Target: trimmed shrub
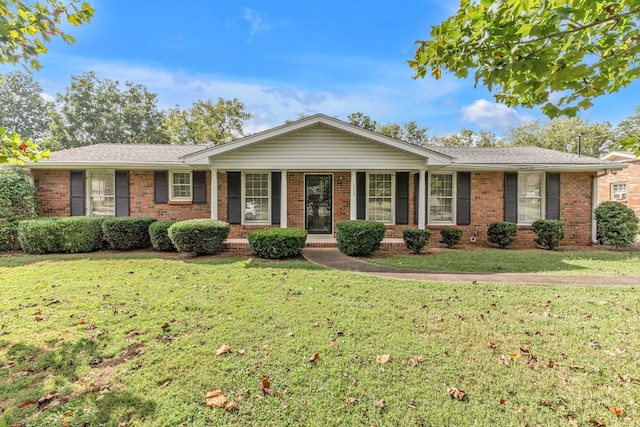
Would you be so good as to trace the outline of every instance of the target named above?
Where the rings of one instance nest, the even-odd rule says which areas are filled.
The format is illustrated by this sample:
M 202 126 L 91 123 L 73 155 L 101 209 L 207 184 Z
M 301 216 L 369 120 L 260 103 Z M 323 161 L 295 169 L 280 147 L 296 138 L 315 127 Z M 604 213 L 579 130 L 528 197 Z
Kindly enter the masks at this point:
M 514 241 L 513 237 L 517 236 L 517 224 L 510 222 L 502 221 L 498 221 L 490 224 L 487 233 L 489 242 L 496 244 L 502 249 L 507 248 Z
M 444 227 L 440 232 L 441 238 L 440 243 L 444 243 L 449 248 L 453 248 L 456 244 L 460 243 L 463 233 L 464 232 L 460 229 L 449 227 Z
M 378 249 L 386 231 L 386 226 L 382 223 L 374 221 L 356 220 L 339 221 L 336 225 L 337 229 L 336 238 L 339 249 L 348 256 L 368 256 Z
M 427 229 L 403 229 L 403 239 L 407 247 L 411 251 L 416 254 L 420 254 L 423 248 L 424 248 L 428 245 L 431 235 L 431 231 Z
M 161 251 L 175 251 L 176 249 L 168 234 L 168 228 L 172 225 L 178 221 L 172 220 L 166 220 L 164 221 L 157 221 L 150 224 L 149 229 L 149 234 L 152 247 L 156 250 Z
M 32 181 L 29 172 L 14 166 L 5 165 L 0 167 L 0 251 L 5 251 L 19 248 L 19 242 L 17 229 L 19 220 L 32 219 L 37 217 L 37 190 Z
M 102 224 L 104 238 L 112 249 L 119 250 L 127 250 L 148 247 L 150 244 L 149 227 L 152 223 L 158 221 L 154 218 L 148 217 L 109 217 L 104 220 Z
M 102 224 L 104 217 L 90 216 L 88 217 L 50 218 L 20 221 L 18 225 L 18 234 L 21 246 L 26 253 L 34 254 L 57 253 L 85 253 L 100 249 L 102 244 Z
M 302 229 L 290 228 L 267 228 L 253 231 L 248 234 L 248 240 L 253 252 L 262 258 L 271 259 L 277 259 L 295 257 L 299 256 L 305 244 L 308 232 Z
M 168 234 L 176 249 L 180 252 L 194 252 L 197 254 L 211 254 L 217 252 L 221 247 L 228 235 L 230 230 L 230 225 L 223 221 L 207 219 L 195 219 L 193 220 L 179 221 L 169 227 Z
M 598 239 L 607 245 L 613 246 L 614 248 L 630 246 L 634 241 L 639 231 L 638 224 L 638 219 L 634 211 L 623 204 L 618 202 L 604 202 L 597 207 L 594 211 L 594 215 L 597 222 L 597 229 Z
M 544 220 L 537 220 L 532 223 L 532 231 L 538 236 L 533 240 L 540 246 L 547 249 L 552 250 L 559 246 L 560 242 L 564 237 L 565 224 L 563 221 L 555 220 Z

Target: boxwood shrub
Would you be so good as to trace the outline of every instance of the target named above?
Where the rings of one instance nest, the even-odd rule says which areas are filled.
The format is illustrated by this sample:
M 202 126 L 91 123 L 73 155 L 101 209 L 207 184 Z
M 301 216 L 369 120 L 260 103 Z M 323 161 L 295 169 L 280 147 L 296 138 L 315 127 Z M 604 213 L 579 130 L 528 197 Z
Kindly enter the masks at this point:
M 532 223 L 532 231 L 538 236 L 533 240 L 540 246 L 547 249 L 552 250 L 559 246 L 560 242 L 564 237 L 565 223 L 558 220 L 548 220 L 540 219 L 542 220 L 537 220 Z
M 157 221 L 152 223 L 149 227 L 149 234 L 152 247 L 156 250 L 161 251 L 175 251 L 176 249 L 168 234 L 168 228 L 172 225 L 178 221 L 172 220 L 165 220 L 163 221 Z
M 102 223 L 105 217 L 93 216 L 87 217 L 48 218 L 20 221 L 18 225 L 18 236 L 23 250 L 27 253 L 34 254 L 57 253 L 85 253 L 100 249 L 102 245 Z
M 449 248 L 453 248 L 456 244 L 460 243 L 463 233 L 461 229 L 450 227 L 444 227 L 440 232 L 441 238 L 440 243 L 444 244 Z
M 223 221 L 207 219 L 195 219 L 193 220 L 179 221 L 169 227 L 168 234 L 176 249 L 180 252 L 194 252 L 197 254 L 211 254 L 216 252 L 221 248 L 229 233 L 230 229 L 230 225 Z
M 428 245 L 431 235 L 431 231 L 427 229 L 403 229 L 403 239 L 408 249 L 414 253 L 419 255 L 422 249 Z
M 616 248 L 621 247 L 629 247 L 634 241 L 639 231 L 638 224 L 638 219 L 634 211 L 622 203 L 616 202 L 604 202 L 597 207 L 594 211 L 594 216 L 597 222 L 597 232 L 599 241 Z
M 277 259 L 295 257 L 299 256 L 305 244 L 308 232 L 302 229 L 290 228 L 267 228 L 253 231 L 248 234 L 248 241 L 254 253 L 262 258 L 271 259 Z
M 5 251 L 19 248 L 19 242 L 17 230 L 19 221 L 29 219 L 33 219 L 37 217 L 37 206 L 38 202 L 37 191 L 31 179 L 29 172 L 12 165 L 2 165 L 0 168 L 0 251 Z
M 368 256 L 378 249 L 386 231 L 386 226 L 382 223 L 374 221 L 356 220 L 347 220 L 336 223 L 337 231 L 336 238 L 339 249 L 348 256 Z
M 152 223 L 158 221 L 154 218 L 148 217 L 119 217 L 111 218 L 105 218 L 102 224 L 104 238 L 112 249 L 121 250 L 127 250 L 148 247 L 150 244 L 149 227 Z
M 504 249 L 508 247 L 514 241 L 513 237 L 517 236 L 517 224 L 511 222 L 503 221 L 498 221 L 490 224 L 487 233 L 489 242 L 496 244 L 501 248 Z

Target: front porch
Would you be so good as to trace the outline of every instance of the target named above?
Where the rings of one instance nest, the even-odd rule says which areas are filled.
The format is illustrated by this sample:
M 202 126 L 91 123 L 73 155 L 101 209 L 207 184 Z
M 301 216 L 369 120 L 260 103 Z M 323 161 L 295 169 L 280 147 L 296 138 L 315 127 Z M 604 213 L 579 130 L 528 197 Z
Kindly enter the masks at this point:
M 317 234 L 309 234 L 304 247 L 325 248 L 330 248 L 337 247 L 337 242 L 335 236 L 331 235 Z M 223 244 L 223 251 L 229 252 L 252 253 L 251 248 L 246 238 L 237 238 L 233 239 L 227 239 Z M 380 250 L 387 251 L 406 251 L 407 249 L 403 239 L 399 238 L 384 238 L 381 243 Z

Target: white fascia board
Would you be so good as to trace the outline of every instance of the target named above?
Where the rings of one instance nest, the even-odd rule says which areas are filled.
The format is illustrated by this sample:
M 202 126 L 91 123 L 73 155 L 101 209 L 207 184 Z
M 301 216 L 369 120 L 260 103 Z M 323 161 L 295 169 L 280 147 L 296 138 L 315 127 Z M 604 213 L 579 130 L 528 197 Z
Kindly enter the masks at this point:
M 189 165 L 182 163 L 124 163 L 102 162 L 35 162 L 33 163 L 28 163 L 23 167 L 30 169 L 44 169 L 48 170 L 55 169 L 109 169 L 132 170 L 190 170 L 197 169 Z
M 558 172 L 595 172 L 603 170 L 622 170 L 629 166 L 623 163 L 617 164 L 607 163 L 605 164 L 587 164 L 583 165 L 577 164 L 559 164 L 555 165 L 543 164 L 494 164 L 490 165 L 482 164 L 454 164 L 450 166 L 442 168 L 443 170 L 460 171 L 492 171 L 496 172 L 505 171 L 535 171 Z

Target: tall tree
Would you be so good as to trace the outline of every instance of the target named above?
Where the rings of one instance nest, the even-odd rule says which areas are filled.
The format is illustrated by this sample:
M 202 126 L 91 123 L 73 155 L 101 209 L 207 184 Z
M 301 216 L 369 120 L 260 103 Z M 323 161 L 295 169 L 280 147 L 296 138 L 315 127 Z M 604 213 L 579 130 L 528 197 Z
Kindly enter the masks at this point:
M 52 114 L 51 128 L 51 138 L 42 144 L 53 149 L 71 148 L 101 143 L 167 143 L 167 138 L 162 129 L 164 114 L 157 107 L 157 95 L 149 92 L 145 86 L 127 82 L 122 87 L 118 81 L 97 78 L 94 71 L 71 77 L 71 83 L 64 94 L 58 94 L 56 100 L 57 107 Z
M 177 106 L 169 111 L 162 127 L 167 133 L 170 143 L 182 145 L 189 144 L 212 144 L 216 145 L 228 142 L 244 136 L 244 122 L 253 118 L 253 114 L 246 112 L 244 104 L 237 99 L 229 100 L 219 98 L 215 105 L 211 100 L 194 102 L 190 109 L 182 110 Z
M 13 72 L 4 75 L 0 87 L 0 121 L 8 132 L 17 132 L 24 138 L 28 138 L 37 143 L 41 141 L 48 132 L 51 112 L 53 104 L 43 98 L 43 91 L 39 84 L 30 75 L 19 72 Z
M 609 122 L 591 124 L 584 122 L 578 117 L 572 118 L 560 118 L 545 122 L 533 121 L 508 130 L 505 142 L 512 145 L 536 146 L 571 153 L 578 153 L 578 143 L 581 143 L 580 151 L 583 156 L 600 157 L 609 152 L 614 145 L 612 128 Z
M 37 70 L 41 68 L 38 56 L 47 52 L 46 44 L 54 37 L 59 37 L 68 43 L 72 43 L 76 40 L 67 33 L 61 30 L 63 19 L 75 26 L 90 22 L 95 10 L 88 3 L 77 0 L 47 0 L 32 2 L 21 0 L 0 0 L 0 64 L 8 63 L 13 65 L 20 64 L 27 70 Z M 18 133 L 7 131 L 0 122 L 0 163 L 13 162 L 24 163 L 24 160 L 36 161 L 43 156 L 48 156 L 48 152 L 41 152 L 36 144 L 29 139 L 22 139 Z
M 640 141 L 640 106 L 635 108 L 635 114 L 619 122 L 615 129 L 615 134 L 616 142 L 623 148 L 628 149 L 633 147 L 635 141 Z
M 433 145 L 435 137 L 428 133 L 430 129 L 418 125 L 415 121 L 411 121 L 403 124 L 403 125 L 393 122 L 382 124 L 370 118 L 371 117 L 360 112 L 355 112 L 347 116 L 347 119 L 350 124 L 391 137 L 396 139 L 401 140 L 417 145 Z
M 416 72 L 415 78 L 430 74 L 439 80 L 443 71 L 448 71 L 462 79 L 473 73 L 476 82 L 487 86 L 490 91 L 496 88 L 495 99 L 510 106 L 542 106 L 542 110 L 550 119 L 563 115 L 574 117 L 578 111 L 591 107 L 594 98 L 618 91 L 640 76 L 640 50 L 639 33 L 640 3 L 636 0 L 572 0 L 505 0 L 497 2 L 490 0 L 462 0 L 457 13 L 431 29 L 431 40 L 418 41 L 413 60 L 407 61 Z M 640 155 L 640 141 L 635 141 L 635 147 Z
M 470 129 L 463 129 L 461 132 L 440 136 L 435 139 L 434 145 L 458 147 L 492 147 L 502 145 L 502 140 L 499 140 L 497 136 L 493 133 L 488 131 L 481 131 L 479 134 Z

